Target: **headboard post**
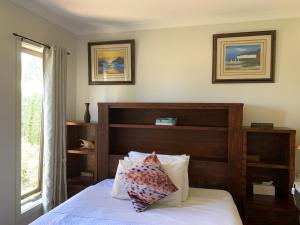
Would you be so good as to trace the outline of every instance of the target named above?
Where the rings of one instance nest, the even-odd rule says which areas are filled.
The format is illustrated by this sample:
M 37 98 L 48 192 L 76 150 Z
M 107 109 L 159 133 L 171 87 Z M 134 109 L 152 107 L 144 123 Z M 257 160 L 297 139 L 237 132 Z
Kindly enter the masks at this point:
M 242 127 L 243 111 L 243 107 L 229 107 L 229 116 L 228 121 L 229 125 L 228 140 L 228 164 L 230 173 L 229 174 L 229 178 L 230 180 L 229 185 L 229 190 L 232 194 L 235 201 L 240 204 L 242 195 L 242 134 Z M 238 205 L 239 207 L 242 205 Z
M 99 145 L 98 154 L 98 181 L 101 181 L 108 178 L 108 173 L 109 163 L 108 165 L 109 159 L 109 105 L 107 104 L 99 104 L 98 111 L 98 122 L 99 126 L 98 137 L 98 147 Z

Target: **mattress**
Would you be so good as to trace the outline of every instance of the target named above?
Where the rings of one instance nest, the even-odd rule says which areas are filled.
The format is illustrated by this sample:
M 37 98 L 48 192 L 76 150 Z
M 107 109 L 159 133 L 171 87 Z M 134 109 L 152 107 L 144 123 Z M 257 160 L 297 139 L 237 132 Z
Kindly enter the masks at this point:
M 110 194 L 112 188 L 113 180 L 108 179 L 89 187 L 84 190 L 49 212 L 35 220 L 31 225 L 159 225 L 225 225 L 242 225 L 240 217 L 231 195 L 227 191 L 210 189 L 194 188 L 190 188 L 188 200 L 182 203 L 181 207 L 153 206 L 143 212 L 139 213 L 135 212 L 131 206 L 131 202 L 127 200 L 120 200 L 112 198 Z

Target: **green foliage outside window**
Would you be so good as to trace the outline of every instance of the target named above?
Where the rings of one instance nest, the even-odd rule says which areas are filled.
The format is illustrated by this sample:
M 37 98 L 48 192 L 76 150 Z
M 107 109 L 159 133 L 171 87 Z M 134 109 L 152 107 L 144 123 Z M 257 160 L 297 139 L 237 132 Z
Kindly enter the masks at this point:
M 22 91 L 21 132 L 21 194 L 23 195 L 38 188 L 39 182 L 40 156 L 41 123 L 42 101 L 42 59 L 38 57 L 26 53 L 22 53 Z

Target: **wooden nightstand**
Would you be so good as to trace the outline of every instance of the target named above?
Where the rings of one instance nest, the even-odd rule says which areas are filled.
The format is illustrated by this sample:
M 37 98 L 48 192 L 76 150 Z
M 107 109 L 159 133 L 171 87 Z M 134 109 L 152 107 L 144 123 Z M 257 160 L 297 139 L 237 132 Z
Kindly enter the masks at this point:
M 298 225 L 298 211 L 294 204 L 291 191 L 294 180 L 295 156 L 295 130 L 280 128 L 269 129 L 257 128 L 244 128 L 243 135 L 243 200 L 244 224 L 251 225 Z M 270 180 L 274 181 L 275 189 L 275 196 L 261 195 L 254 195 L 252 186 L 253 182 L 271 181 Z
M 67 154 L 67 193 L 69 198 L 76 194 L 87 187 L 96 183 L 97 182 L 98 166 L 97 137 L 98 127 L 97 123 L 71 122 L 66 122 L 67 138 L 66 148 Z M 94 143 L 95 147 L 92 149 L 83 149 L 79 146 L 81 145 L 80 139 L 88 140 Z M 89 176 L 82 176 L 83 173 L 89 174 Z
M 246 225 L 298 225 L 298 211 L 294 204 L 292 197 L 288 199 L 279 199 L 273 196 L 258 195 L 254 195 L 245 199 L 243 204 L 244 210 L 244 221 Z

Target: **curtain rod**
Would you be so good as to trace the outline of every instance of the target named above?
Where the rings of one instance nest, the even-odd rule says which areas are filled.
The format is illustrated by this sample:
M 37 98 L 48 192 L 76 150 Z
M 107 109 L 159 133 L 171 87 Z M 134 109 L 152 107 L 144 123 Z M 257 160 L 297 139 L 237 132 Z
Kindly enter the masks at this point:
M 27 37 L 20 35 L 16 33 L 13 33 L 14 36 L 20 37 L 27 40 L 34 42 L 43 46 L 49 49 L 51 49 L 50 45 L 36 41 Z M 69 51 L 68 53 L 67 51 L 67 55 L 70 55 Z

